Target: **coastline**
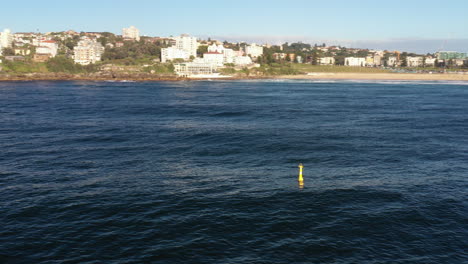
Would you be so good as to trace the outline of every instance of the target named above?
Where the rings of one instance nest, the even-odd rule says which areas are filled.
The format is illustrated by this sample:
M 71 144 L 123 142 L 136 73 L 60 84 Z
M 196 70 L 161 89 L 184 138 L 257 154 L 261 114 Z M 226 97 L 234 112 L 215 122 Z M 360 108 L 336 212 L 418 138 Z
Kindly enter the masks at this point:
M 223 78 L 190 78 L 164 75 L 166 76 L 147 74 L 79 74 L 52 73 L 30 73 L 26 74 L 0 74 L 0 82 L 15 81 L 117 81 L 115 82 L 130 81 L 142 82 L 149 81 L 189 81 L 212 80 L 257 80 L 266 79 L 309 80 L 396 80 L 419 81 L 423 80 L 430 81 L 468 81 L 468 74 L 442 73 L 431 74 L 427 73 L 422 74 L 420 73 L 314 73 L 294 75 L 255 76 L 235 76 Z
M 410 80 L 419 81 L 423 80 L 432 81 L 468 81 L 468 74 L 455 74 L 447 73 L 441 74 L 439 73 L 435 74 L 423 73 L 425 74 L 411 73 L 312 73 L 314 74 L 292 75 L 285 75 L 277 76 L 277 78 L 282 79 L 308 79 L 312 80 L 317 79 L 342 80 Z

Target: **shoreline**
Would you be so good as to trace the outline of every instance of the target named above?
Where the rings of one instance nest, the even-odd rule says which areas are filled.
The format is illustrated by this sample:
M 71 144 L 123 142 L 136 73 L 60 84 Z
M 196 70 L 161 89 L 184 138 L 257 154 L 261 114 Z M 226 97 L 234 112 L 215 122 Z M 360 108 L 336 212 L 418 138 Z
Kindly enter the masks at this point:
M 26 74 L 12 74 L 0 75 L 0 82 L 17 81 L 99 81 L 122 82 L 129 81 L 142 82 L 165 81 L 192 81 L 215 80 L 225 81 L 228 80 L 277 80 L 281 79 L 286 80 L 381 80 L 432 81 L 468 81 L 468 74 L 444 73 L 429 74 L 413 73 L 314 73 L 295 75 L 256 76 L 235 76 L 224 78 L 188 78 L 173 76 L 157 76 L 146 74 L 128 74 L 116 76 L 114 75 L 105 75 L 87 74 L 89 75 L 56 73 L 50 74 L 41 74 L 30 73 Z

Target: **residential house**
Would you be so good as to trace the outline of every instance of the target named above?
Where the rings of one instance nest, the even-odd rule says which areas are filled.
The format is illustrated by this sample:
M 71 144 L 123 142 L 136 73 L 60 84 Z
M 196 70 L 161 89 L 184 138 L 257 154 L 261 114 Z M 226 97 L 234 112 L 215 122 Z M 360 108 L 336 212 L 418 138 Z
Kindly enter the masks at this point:
M 346 57 L 345 60 L 345 66 L 362 67 L 366 65 L 366 58 L 356 57 Z
M 317 58 L 317 64 L 320 65 L 335 65 L 335 58 L 333 57 L 323 57 L 321 58 Z

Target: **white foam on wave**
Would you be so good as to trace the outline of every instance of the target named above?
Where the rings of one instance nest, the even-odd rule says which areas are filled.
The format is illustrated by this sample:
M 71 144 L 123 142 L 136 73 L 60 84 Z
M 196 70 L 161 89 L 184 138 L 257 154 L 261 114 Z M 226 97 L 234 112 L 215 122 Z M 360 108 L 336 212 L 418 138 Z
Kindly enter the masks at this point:
M 462 81 L 440 80 L 370 80 L 366 79 L 362 80 L 356 79 L 258 79 L 256 80 L 240 80 L 240 82 L 255 82 L 286 83 L 361 83 L 376 84 L 399 85 L 459 85 L 468 85 L 468 81 Z

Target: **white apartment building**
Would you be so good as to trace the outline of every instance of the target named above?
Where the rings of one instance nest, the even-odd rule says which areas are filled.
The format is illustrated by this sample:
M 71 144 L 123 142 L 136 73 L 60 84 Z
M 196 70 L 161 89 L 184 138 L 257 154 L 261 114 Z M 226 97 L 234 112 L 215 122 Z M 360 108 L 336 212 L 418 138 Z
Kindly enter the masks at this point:
M 36 49 L 36 53 L 41 54 L 48 54 L 52 57 L 54 57 L 57 55 L 59 46 L 58 45 L 55 41 L 51 40 L 45 40 L 47 41 L 42 41 L 37 44 L 39 44 L 37 48 Z
M 392 56 L 388 58 L 387 61 L 387 66 L 391 67 L 395 67 L 400 65 L 400 63 L 397 57 L 396 56 Z
M 233 59 L 235 56 L 235 51 L 232 49 L 228 49 L 224 47 L 224 46 L 220 44 L 220 45 L 213 44 L 213 45 L 208 46 L 208 51 L 209 53 L 212 52 L 222 53 L 223 55 L 223 63 L 233 63 Z
M 366 58 L 352 57 L 346 57 L 345 60 L 345 66 L 362 67 L 366 65 Z
M 161 51 L 161 62 L 165 63 L 165 62 L 174 60 L 175 59 L 179 59 L 188 60 L 190 57 L 190 53 L 185 50 L 179 49 L 175 47 L 170 47 L 168 48 L 162 48 Z
M 216 66 L 210 63 L 196 62 L 189 62 L 187 63 L 179 63 L 174 65 L 174 70 L 177 75 L 183 77 L 187 77 L 195 75 L 209 75 L 214 74 L 217 68 Z
M 13 39 L 13 34 L 12 34 L 10 29 L 4 29 L 4 31 L 2 32 L 0 32 L 0 49 L 6 48 L 10 48 L 12 47 Z
M 214 64 L 220 67 L 224 65 L 224 57 L 223 53 L 217 52 L 208 52 L 203 54 L 203 58 L 204 62 Z
M 124 39 L 132 39 L 138 41 L 140 40 L 140 32 L 136 27 L 132 26 L 128 27 L 130 28 L 123 28 L 122 31 L 122 35 Z
M 407 67 L 422 67 L 424 64 L 424 58 L 422 57 L 407 57 L 406 61 L 407 63 Z
M 318 58 L 317 60 L 317 64 L 320 65 L 335 65 L 335 58 L 333 57 L 325 57 L 321 58 Z
M 175 37 L 174 36 L 175 43 L 174 47 L 181 50 L 188 52 L 190 58 L 191 55 L 192 56 L 196 57 L 197 56 L 197 52 L 198 44 L 197 39 L 186 34 L 182 34 L 181 36 Z
M 464 65 L 465 61 L 464 59 L 453 59 L 453 63 L 455 66 L 459 66 L 459 67 Z
M 250 57 L 256 58 L 262 55 L 263 55 L 263 48 L 262 46 L 258 46 L 254 43 L 245 47 L 245 52 L 246 54 L 252 56 Z
M 73 56 L 75 63 L 86 65 L 93 63 L 94 63 L 101 60 L 102 53 L 104 52 L 104 48 L 100 43 L 93 39 L 85 38 L 78 42 L 78 45 L 74 47 L 74 56 Z
M 436 62 L 436 58 L 425 58 L 425 62 L 424 63 L 426 67 L 429 66 L 435 66 Z

